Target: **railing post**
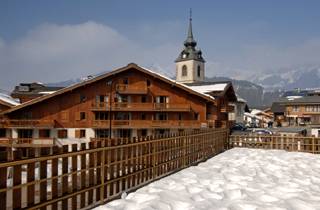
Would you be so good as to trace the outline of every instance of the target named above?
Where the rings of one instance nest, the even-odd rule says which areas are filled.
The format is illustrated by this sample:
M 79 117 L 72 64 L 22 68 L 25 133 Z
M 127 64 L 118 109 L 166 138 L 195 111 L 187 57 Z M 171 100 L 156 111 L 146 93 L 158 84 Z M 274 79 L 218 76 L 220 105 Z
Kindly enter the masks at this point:
M 182 135 L 183 141 L 183 167 L 187 166 L 186 165 L 186 157 L 187 159 L 186 153 L 187 155 L 186 149 L 187 145 L 186 140 L 187 142 L 187 136 L 185 132 L 183 132 L 183 137 Z
M 312 140 L 312 153 L 315 154 L 315 138 L 313 135 Z
M 101 155 L 101 174 L 100 172 L 101 177 L 101 181 L 100 196 L 100 201 L 102 205 L 104 202 L 104 191 L 105 185 L 104 187 L 105 183 L 105 149 L 106 151 L 105 139 L 103 140 L 101 140 L 101 148 L 103 148 L 102 152 L 100 153 Z

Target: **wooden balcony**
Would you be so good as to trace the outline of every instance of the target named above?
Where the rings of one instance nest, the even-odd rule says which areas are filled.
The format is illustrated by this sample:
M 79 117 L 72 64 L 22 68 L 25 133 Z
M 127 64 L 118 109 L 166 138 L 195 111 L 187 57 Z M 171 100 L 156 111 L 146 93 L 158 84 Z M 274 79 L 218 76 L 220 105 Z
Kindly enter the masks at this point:
M 121 94 L 147 94 L 148 90 L 147 88 L 147 84 L 145 83 L 137 85 L 121 84 L 117 84 L 116 87 L 116 91 Z
M 124 128 L 128 129 L 133 128 L 135 129 L 140 128 L 194 128 L 207 127 L 207 123 L 194 120 L 185 121 L 171 120 L 113 120 L 112 119 L 111 124 L 112 129 L 120 128 Z M 92 127 L 97 128 L 109 128 L 110 124 L 110 120 L 94 120 L 93 123 Z
M 234 112 L 234 106 L 228 106 L 230 105 L 221 107 L 221 112 L 225 113 Z
M 182 104 L 162 103 L 125 103 L 120 102 L 116 103 L 112 103 L 111 111 L 116 111 L 171 111 L 186 112 L 190 112 L 192 107 L 188 104 Z M 100 103 L 94 103 L 92 106 L 92 110 L 95 111 L 109 111 L 110 107 L 110 104 L 106 102 L 102 102 Z
M 5 147 L 50 147 L 55 145 L 56 143 L 56 139 L 54 138 L 0 138 L 0 146 Z
M 50 128 L 54 127 L 54 121 L 52 120 L 25 120 L 21 119 L 21 120 L 16 119 L 14 120 L 1 120 L 0 123 L 3 127 L 10 128 L 14 127 L 15 128 L 32 128 L 36 127 L 43 128 Z

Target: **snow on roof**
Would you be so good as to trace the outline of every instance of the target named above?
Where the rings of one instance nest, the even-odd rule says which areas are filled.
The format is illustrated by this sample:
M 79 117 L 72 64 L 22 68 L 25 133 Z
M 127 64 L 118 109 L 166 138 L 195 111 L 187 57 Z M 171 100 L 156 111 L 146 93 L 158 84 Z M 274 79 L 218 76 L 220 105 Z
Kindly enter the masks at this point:
M 188 86 L 182 83 L 178 82 L 177 81 L 170 78 L 164 75 L 149 69 L 141 66 L 138 66 L 141 68 L 151 73 L 170 81 L 173 83 L 175 83 L 184 87 L 190 90 L 199 93 L 197 94 L 201 94 L 212 99 L 216 99 L 214 97 L 200 90 L 196 90 L 198 89 L 193 87 L 205 87 L 203 86 Z M 207 86 L 215 86 L 213 85 L 204 85 Z M 216 85 L 220 85 L 222 84 L 218 84 Z M 226 83 L 225 85 L 227 85 Z M 210 92 L 209 90 L 208 92 Z
M 18 102 L 10 96 L 2 93 L 0 93 L 0 100 L 4 101 L 5 102 L 14 106 L 21 104 Z
M 255 119 L 262 120 L 262 117 L 256 115 L 248 112 L 245 112 L 244 115 L 251 118 Z
M 239 96 L 240 95 L 236 94 L 237 100 L 238 102 L 247 103 L 247 101 Z
M 191 88 L 193 90 L 204 94 L 209 93 L 215 91 L 224 91 L 226 87 L 229 84 L 227 83 L 220 83 L 216 84 L 209 85 L 193 86 L 189 86 L 189 88 Z
M 57 91 L 41 91 L 43 92 L 39 92 L 39 94 L 51 94 Z
M 251 114 L 255 115 L 261 113 L 262 111 L 263 110 L 256 109 L 252 109 Z

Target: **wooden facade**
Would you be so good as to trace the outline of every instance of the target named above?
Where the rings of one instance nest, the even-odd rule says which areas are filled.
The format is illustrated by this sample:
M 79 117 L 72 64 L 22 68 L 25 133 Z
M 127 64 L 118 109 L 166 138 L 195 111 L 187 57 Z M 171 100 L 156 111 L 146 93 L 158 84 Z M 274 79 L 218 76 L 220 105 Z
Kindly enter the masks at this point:
M 48 95 L 37 98 L 3 112 L 4 119 L 0 123 L 5 132 L 0 138 L 10 138 L 16 140 L 28 138 L 54 138 L 59 140 L 68 139 L 83 139 L 87 140 L 98 137 L 113 137 L 128 137 L 154 135 L 193 129 L 220 127 L 228 127 L 228 112 L 233 108 L 228 105 L 228 100 L 233 97 L 234 93 L 232 86 L 222 95 L 214 97 L 194 91 L 186 86 L 146 69 L 133 64 L 129 65 L 97 77 L 60 90 Z

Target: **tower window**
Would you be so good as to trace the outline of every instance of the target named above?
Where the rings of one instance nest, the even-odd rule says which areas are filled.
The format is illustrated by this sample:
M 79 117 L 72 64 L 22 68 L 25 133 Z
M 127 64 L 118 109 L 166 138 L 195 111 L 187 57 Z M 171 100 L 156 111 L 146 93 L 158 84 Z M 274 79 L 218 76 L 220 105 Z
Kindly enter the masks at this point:
M 200 77 L 201 75 L 201 68 L 198 64 L 197 69 L 197 76 Z
M 185 65 L 183 65 L 182 70 L 182 76 L 187 76 L 187 66 Z

